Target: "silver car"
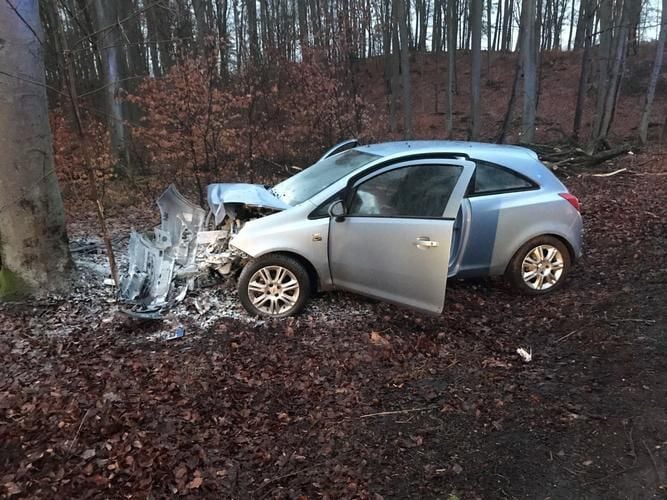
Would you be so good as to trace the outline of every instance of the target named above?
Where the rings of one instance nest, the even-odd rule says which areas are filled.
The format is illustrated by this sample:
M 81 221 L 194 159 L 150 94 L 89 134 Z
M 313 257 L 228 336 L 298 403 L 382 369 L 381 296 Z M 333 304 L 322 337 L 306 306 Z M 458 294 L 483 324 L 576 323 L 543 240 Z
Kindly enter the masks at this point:
M 514 146 L 445 141 L 409 141 L 360 146 L 353 140 L 334 148 L 313 165 L 271 188 L 245 184 L 214 184 L 208 187 L 209 217 L 204 219 L 204 211 L 196 212 L 197 227 L 190 227 L 188 233 L 209 246 L 217 241 L 217 252 L 207 250 L 208 256 L 202 262 L 201 251 L 192 250 L 192 265 L 206 261 L 225 275 L 239 268 L 238 293 L 243 306 L 254 316 L 281 317 L 299 313 L 315 290 L 345 290 L 435 314 L 443 310 L 447 277 L 505 276 L 516 289 L 529 294 L 546 294 L 560 287 L 582 249 L 582 225 L 578 201 L 529 149 Z M 127 279 L 136 281 L 127 293 L 141 299 L 137 283 L 144 279 L 139 265 Z M 177 255 L 185 256 L 189 249 L 182 247 Z

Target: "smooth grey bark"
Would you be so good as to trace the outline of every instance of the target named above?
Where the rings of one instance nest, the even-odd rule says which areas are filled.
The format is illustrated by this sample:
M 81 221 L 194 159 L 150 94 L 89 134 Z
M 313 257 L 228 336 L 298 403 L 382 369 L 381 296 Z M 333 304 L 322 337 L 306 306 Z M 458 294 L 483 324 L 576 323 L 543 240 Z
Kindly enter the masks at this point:
M 42 46 L 33 32 L 42 40 L 43 36 L 37 0 L 23 0 L 14 4 L 25 23 L 12 11 L 7 2 L 0 2 L 0 31 L 2 38 L 0 45 L 0 69 L 33 83 L 29 83 L 10 76 L 0 75 L 0 85 L 3 89 L 0 95 L 0 297 L 11 298 L 15 295 L 58 289 L 63 287 L 70 263 L 63 205 L 53 164 L 52 141 L 49 125 Z
M 397 25 L 400 42 L 400 56 L 402 83 L 402 106 L 404 122 L 404 135 L 406 139 L 411 139 L 413 135 L 412 124 L 412 103 L 411 90 L 410 69 L 409 36 L 406 15 L 405 0 L 394 0 L 394 9 L 395 21 Z
M 652 104 L 654 99 L 657 83 L 661 73 L 666 40 L 667 38 L 667 0 L 662 0 L 661 24 L 661 28 L 658 40 L 656 46 L 656 52 L 652 70 L 646 94 L 644 99 L 640 121 L 639 134 L 642 144 L 647 143 L 648 137 L 648 130 L 651 113 Z
M 470 27 L 472 40 L 471 63 L 471 86 L 470 131 L 469 135 L 470 139 L 474 140 L 478 138 L 480 125 L 481 113 L 481 107 L 480 103 L 481 95 L 480 85 L 481 75 L 481 45 L 482 23 L 482 0 L 471 0 L 470 7 Z
M 126 118 L 123 103 L 118 97 L 122 87 L 120 82 L 127 74 L 126 62 L 123 56 L 123 42 L 118 27 L 114 25 L 118 17 L 115 8 L 119 5 L 115 3 L 108 3 L 104 0 L 94 0 L 94 6 L 98 45 L 103 66 L 104 88 L 107 116 L 107 124 L 110 134 L 112 152 L 118 171 L 125 175 L 131 175 L 127 142 L 127 131 L 124 123 Z
M 522 20 L 523 28 L 521 31 L 521 57 L 523 73 L 523 102 L 522 125 L 520 142 L 525 143 L 531 143 L 534 139 L 536 112 L 537 86 L 537 71 L 536 64 L 537 54 L 536 31 L 535 27 L 536 23 L 536 6 L 534 0 L 523 0 L 522 5 Z

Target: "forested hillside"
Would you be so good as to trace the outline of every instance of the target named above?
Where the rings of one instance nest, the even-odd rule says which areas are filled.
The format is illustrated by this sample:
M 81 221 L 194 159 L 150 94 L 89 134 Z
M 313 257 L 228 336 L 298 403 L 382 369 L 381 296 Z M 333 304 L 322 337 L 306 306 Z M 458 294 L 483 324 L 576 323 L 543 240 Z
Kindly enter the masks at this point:
M 46 70 L 59 173 L 63 181 L 86 176 L 80 164 L 93 162 L 99 177 L 132 177 L 176 171 L 194 178 L 199 185 L 215 178 L 254 178 L 286 171 L 279 165 L 307 164 L 333 143 L 354 136 L 366 141 L 390 138 L 426 137 L 476 139 L 501 142 L 575 142 L 594 152 L 620 141 L 658 141 L 665 133 L 666 86 L 657 53 L 665 49 L 658 5 L 631 0 L 445 1 L 283 0 L 279 1 L 217 0 L 125 0 L 116 2 L 40 1 L 45 32 Z M 88 139 L 96 144 L 94 151 L 70 140 L 75 136 L 71 90 Z

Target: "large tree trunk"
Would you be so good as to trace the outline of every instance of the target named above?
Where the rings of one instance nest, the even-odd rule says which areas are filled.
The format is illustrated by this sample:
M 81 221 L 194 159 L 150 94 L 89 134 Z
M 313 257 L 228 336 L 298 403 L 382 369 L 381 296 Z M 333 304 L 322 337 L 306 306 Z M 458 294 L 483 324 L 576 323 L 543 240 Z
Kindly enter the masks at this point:
M 523 74 L 523 102 L 522 129 L 520 142 L 525 143 L 533 142 L 534 138 L 536 111 L 537 72 L 536 67 L 537 52 L 536 31 L 535 27 L 536 21 L 536 6 L 534 0 L 523 0 L 522 11 L 522 21 L 523 26 L 522 33 L 520 54 L 522 62 Z
M 469 136 L 471 140 L 477 139 L 479 134 L 480 121 L 481 117 L 480 103 L 481 93 L 480 87 L 481 71 L 481 45 L 482 23 L 482 0 L 471 0 L 470 7 L 470 27 L 472 38 L 471 67 L 471 112 L 470 131 Z
M 64 285 L 64 277 L 70 266 L 63 205 L 53 165 L 51 133 L 49 127 L 42 48 L 33 31 L 43 38 L 37 0 L 25 0 L 14 3 L 23 20 L 18 17 L 7 2 L 0 2 L 0 30 L 4 43 L 0 44 L 0 68 L 35 84 L 30 84 L 9 76 L 0 76 L 0 85 L 3 89 L 0 98 L 0 298 L 9 298 L 26 293 L 58 289 Z
M 665 43 L 667 38 L 667 0 L 662 0 L 661 28 L 656 47 L 656 53 L 652 71 L 647 91 L 644 100 L 640 122 L 639 133 L 642 144 L 646 144 L 648 137 L 648 129 L 652 105 L 655 93 L 657 82 L 660 76 L 662 66 L 665 47 Z

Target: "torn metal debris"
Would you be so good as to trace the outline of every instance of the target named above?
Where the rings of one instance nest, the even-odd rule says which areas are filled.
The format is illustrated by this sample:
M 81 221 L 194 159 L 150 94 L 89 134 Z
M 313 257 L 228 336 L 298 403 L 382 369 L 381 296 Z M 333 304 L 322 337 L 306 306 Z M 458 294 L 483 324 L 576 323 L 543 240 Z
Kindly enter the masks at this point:
M 188 201 L 172 184 L 161 196 L 157 202 L 161 215 L 161 223 L 150 232 L 143 234 L 133 231 L 130 236 L 128 248 L 128 270 L 121 278 L 120 299 L 131 306 L 126 313 L 134 317 L 146 319 L 160 319 L 162 311 L 183 300 L 189 291 L 195 289 L 203 281 L 228 276 L 241 267 L 244 257 L 243 252 L 229 247 L 229 241 L 243 226 L 246 221 L 289 207 L 261 186 L 248 184 L 213 184 L 208 187 L 209 212 Z

